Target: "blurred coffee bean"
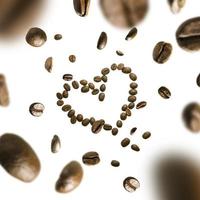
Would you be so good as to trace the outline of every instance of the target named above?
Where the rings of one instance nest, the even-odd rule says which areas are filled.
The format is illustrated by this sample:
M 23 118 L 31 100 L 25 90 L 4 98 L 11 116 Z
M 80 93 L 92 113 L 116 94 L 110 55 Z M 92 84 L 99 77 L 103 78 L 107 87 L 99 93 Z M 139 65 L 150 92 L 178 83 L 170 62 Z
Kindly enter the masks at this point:
M 123 122 L 120 120 L 118 120 L 116 124 L 118 128 L 121 128 L 123 126 Z
M 82 114 L 78 114 L 77 117 L 76 117 L 78 122 L 82 122 L 83 120 L 83 115 Z
M 63 100 L 58 100 L 57 103 L 58 106 L 63 106 L 64 102 Z
M 0 106 L 4 106 L 5 107 L 9 105 L 9 94 L 6 82 L 6 79 L 4 75 L 2 74 L 0 74 Z
M 149 132 L 145 132 L 146 133 L 143 133 L 142 137 L 144 138 L 142 139 L 147 139 L 151 137 L 151 133 Z
M 90 0 L 73 0 L 74 8 L 76 12 L 79 16 L 84 17 L 87 15 L 88 15 L 90 3 Z
M 59 151 L 61 147 L 61 143 L 60 138 L 56 135 L 55 134 L 51 142 L 51 149 L 52 153 L 56 153 L 59 152 Z
M 112 160 L 111 163 L 112 166 L 115 167 L 119 167 L 120 166 L 120 162 L 116 160 Z
M 183 7 L 184 7 L 186 0 L 168 0 L 168 3 L 172 12 L 176 14 L 177 12 L 178 14 Z
M 103 128 L 105 129 L 103 130 L 112 130 L 112 126 L 109 124 L 104 124 Z
M 130 132 L 130 135 L 132 135 L 136 132 L 137 128 L 138 127 L 133 127 Z
M 45 68 L 50 74 L 52 72 L 53 64 L 53 58 L 52 57 L 48 57 L 45 62 Z
M 36 117 L 38 117 L 42 116 L 43 113 L 45 108 L 43 104 L 41 103 L 36 103 L 38 102 L 31 104 L 29 108 L 29 112 L 32 113 L 30 114 Z
M 123 185 L 126 191 L 130 192 L 134 192 L 135 191 L 140 187 L 140 183 L 139 182 L 136 178 L 132 177 L 128 177 L 124 180 Z
M 54 37 L 55 40 L 61 40 L 62 39 L 62 35 L 60 34 L 56 34 Z
M 89 165 L 95 165 L 99 163 L 100 162 L 100 158 L 98 153 L 96 152 L 90 151 L 92 152 L 88 152 L 83 155 L 82 160 L 84 164 Z
M 100 93 L 99 96 L 99 101 L 102 101 L 100 102 L 104 101 L 105 97 L 105 94 L 104 93 Z
M 103 31 L 99 37 L 97 44 L 97 49 L 101 50 L 105 48 L 107 43 L 107 34 L 104 32 Z
M 200 74 L 199 74 L 196 79 L 197 86 L 200 87 Z
M 171 97 L 171 93 L 169 89 L 163 86 L 159 88 L 158 91 L 159 95 L 163 98 L 165 99 L 169 99 Z
M 69 61 L 72 63 L 76 62 L 76 56 L 74 55 L 70 55 L 69 57 Z
M 119 56 L 124 56 L 124 53 L 122 51 L 118 50 L 117 49 L 116 54 Z
M 125 40 L 129 41 L 133 39 L 137 34 L 137 32 L 138 32 L 136 27 L 133 27 L 129 32 L 126 37 Z
M 80 84 L 84 86 L 88 84 L 87 80 L 84 80 L 84 79 L 80 81 Z
M 88 126 L 90 122 L 90 119 L 88 118 L 86 118 L 82 120 L 82 125 L 84 126 Z

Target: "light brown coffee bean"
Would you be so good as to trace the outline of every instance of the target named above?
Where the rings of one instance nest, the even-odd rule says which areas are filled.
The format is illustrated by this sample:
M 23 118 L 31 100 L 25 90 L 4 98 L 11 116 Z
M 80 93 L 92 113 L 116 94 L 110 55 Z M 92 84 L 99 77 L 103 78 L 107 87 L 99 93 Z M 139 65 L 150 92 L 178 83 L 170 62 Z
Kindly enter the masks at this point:
M 104 124 L 103 128 L 105 129 L 103 130 L 112 130 L 112 126 L 109 124 Z
M 83 120 L 83 115 L 82 114 L 78 114 L 77 117 L 77 121 L 82 122 Z
M 100 158 L 98 153 L 93 151 L 85 153 L 82 157 L 82 162 L 87 165 L 89 165 L 89 166 L 98 164 L 100 162 Z
M 31 104 L 29 108 L 29 112 L 32 113 L 30 114 L 36 117 L 38 117 L 42 116 L 43 113 L 45 108 L 43 104 L 41 103 L 36 103 L 38 102 Z
M 97 134 L 98 133 L 101 131 L 104 124 L 104 121 L 102 120 L 97 120 L 99 121 L 95 121 L 92 126 L 92 129 L 91 129 L 93 133 Z
M 63 76 L 63 80 L 67 81 L 71 81 L 73 79 L 73 75 L 71 74 L 64 74 Z
M 80 81 L 80 84 L 84 86 L 88 84 L 87 80 L 84 80 L 84 79 Z
M 52 57 L 48 57 L 45 62 L 45 68 L 50 74 L 52 72 L 53 64 L 53 58 Z
M 83 118 L 82 125 L 84 126 L 88 126 L 90 122 L 90 119 L 86 118 L 84 120 Z
M 63 86 L 66 91 L 70 91 L 71 89 L 70 85 L 67 83 L 66 82 Z
M 119 56 L 124 56 L 124 53 L 122 51 L 118 50 L 117 49 L 116 54 Z
M 180 10 L 184 7 L 185 3 L 186 0 L 168 0 L 168 3 L 172 12 L 175 14 L 180 12 Z
M 129 67 L 124 67 L 122 70 L 123 73 L 127 74 L 131 73 L 132 69 Z
M 120 128 L 123 126 L 123 122 L 120 120 L 118 120 L 116 124 L 117 127 Z
M 141 151 L 140 150 L 139 146 L 135 144 L 132 144 L 131 147 L 131 149 L 137 152 Z
M 135 102 L 136 100 L 136 96 L 132 95 L 128 97 L 128 101 L 131 102 Z
M 66 104 L 68 105 L 64 105 L 62 108 L 62 111 L 66 112 L 70 111 L 72 107 L 70 106 L 72 105 Z
M 61 143 L 60 139 L 58 135 L 54 135 L 54 136 L 51 142 L 51 152 L 54 153 L 58 153 L 61 147 Z
M 107 34 L 104 32 L 102 32 L 99 37 L 97 44 L 97 49 L 101 50 L 105 48 L 107 44 Z
M 136 109 L 140 109 L 146 107 L 147 103 L 146 101 L 142 101 L 140 102 L 136 105 Z
M 164 86 L 163 86 L 159 88 L 158 91 L 159 95 L 163 98 L 165 99 L 169 99 L 171 97 L 171 93 L 169 89 Z
M 88 15 L 90 3 L 90 0 L 73 0 L 74 9 L 79 16 L 84 17 Z
M 137 32 L 138 32 L 136 27 L 133 27 L 129 32 L 126 37 L 125 40 L 129 41 L 133 39 L 137 34 Z
M 54 37 L 55 40 L 61 40 L 62 39 L 62 35 L 60 34 L 56 34 Z
M 120 162 L 116 160 L 112 160 L 111 163 L 112 166 L 115 167 L 119 167 L 120 166 Z
M 87 84 L 85 87 L 84 85 L 81 89 L 81 92 L 84 93 L 90 92 L 89 91 L 89 86 Z
M 136 81 L 137 79 L 137 78 L 136 74 L 132 73 L 130 73 L 129 76 L 132 81 Z
M 63 100 L 58 100 L 57 103 L 58 106 L 63 106 L 64 102 Z
M 112 131 L 112 135 L 115 136 L 118 134 L 118 129 L 117 128 L 113 128 Z
M 76 81 L 74 81 L 73 80 L 72 85 L 74 89 L 78 89 L 79 87 L 79 83 Z
M 92 95 L 97 95 L 99 93 L 99 89 L 95 89 L 92 91 Z
M 123 187 L 124 187 L 126 191 L 130 192 L 134 192 L 135 191 L 140 187 L 140 183 L 139 182 L 136 178 L 132 177 L 127 177 L 123 182 Z
M 133 81 L 130 85 L 130 88 L 135 89 L 138 87 L 138 84 L 134 82 Z
M 121 142 L 121 146 L 123 147 L 127 147 L 130 143 L 130 139 L 128 138 L 124 138 Z
M 101 71 L 102 75 L 104 75 L 104 76 L 110 73 L 110 69 L 108 68 L 103 68 Z
M 76 56 L 75 55 L 71 55 L 69 56 L 69 60 L 71 63 L 75 63 L 76 61 Z
M 4 107 L 8 106 L 10 101 L 9 98 L 9 94 L 6 82 L 6 79 L 4 75 L 2 74 L 0 74 L 0 106 L 4 106 Z
M 105 94 L 104 93 L 100 93 L 99 96 L 99 101 L 102 101 L 100 102 L 104 101 L 105 97 Z
M 147 139 L 151 137 L 151 133 L 149 132 L 145 132 L 146 133 L 143 133 L 142 137 L 144 138 L 142 139 Z

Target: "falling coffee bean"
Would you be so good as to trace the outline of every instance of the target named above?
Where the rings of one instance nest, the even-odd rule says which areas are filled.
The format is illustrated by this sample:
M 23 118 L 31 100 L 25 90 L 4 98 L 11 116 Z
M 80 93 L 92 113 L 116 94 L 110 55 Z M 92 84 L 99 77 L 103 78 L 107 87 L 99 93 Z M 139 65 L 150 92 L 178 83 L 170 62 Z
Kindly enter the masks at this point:
M 102 80 L 100 76 L 95 76 L 94 79 L 95 82 L 101 82 L 101 80 Z
M 52 153 L 56 153 L 59 152 L 59 151 L 61 147 L 61 145 L 60 138 L 56 135 L 55 134 L 51 142 L 51 151 Z
M 143 102 L 139 102 L 136 106 L 136 109 L 141 109 L 145 107 L 146 107 L 147 103 L 146 101 L 141 101 Z
M 70 55 L 69 57 L 69 61 L 72 63 L 76 62 L 76 56 L 74 55 Z
M 112 131 L 112 135 L 115 136 L 118 134 L 118 129 L 117 128 L 113 128 Z
M 138 32 L 136 27 L 133 27 L 129 32 L 126 37 L 125 40 L 129 41 L 133 39 L 137 34 L 137 32 Z
M 132 95 L 128 97 L 128 101 L 131 102 L 135 102 L 136 100 L 136 96 Z
M 71 118 L 75 115 L 75 110 L 71 109 L 68 113 L 68 117 Z
M 79 16 L 84 17 L 87 15 L 88 15 L 90 3 L 90 0 L 73 0 L 74 9 Z
M 101 77 L 101 79 L 103 82 L 107 82 L 108 79 L 107 76 L 106 77 L 105 75 Z
M 77 117 L 76 117 L 78 122 L 82 122 L 83 120 L 83 115 L 82 114 L 78 114 Z
M 129 67 L 124 67 L 122 70 L 123 73 L 127 74 L 131 73 L 132 69 Z
M 120 119 L 122 120 L 126 120 L 127 119 L 127 115 L 126 112 L 122 112 L 120 115 Z
M 28 31 L 28 32 L 26 36 L 26 42 L 30 45 L 34 47 L 40 47 L 47 41 L 47 37 L 45 32 L 41 29 L 36 27 L 32 28 Z
M 197 86 L 200 87 L 200 74 L 199 74 L 196 79 Z
M 56 92 L 56 96 L 60 101 L 63 97 L 62 94 L 58 92 L 57 94 Z
M 52 72 L 53 64 L 53 58 L 52 57 L 48 57 L 45 62 L 45 68 L 50 74 Z
M 135 89 L 131 89 L 130 91 L 129 89 L 129 94 L 132 95 L 136 95 L 137 94 L 137 90 Z
M 109 124 L 104 124 L 103 128 L 105 129 L 103 130 L 108 130 L 106 131 L 111 130 L 112 130 L 112 126 Z
M 62 111 L 65 112 L 66 112 L 70 111 L 72 107 L 70 106 L 72 105 L 67 105 L 69 104 L 65 105 L 62 107 Z
M 84 120 L 83 118 L 82 125 L 85 126 L 89 125 L 90 121 L 90 119 L 86 118 Z
M 64 167 L 59 177 L 59 178 L 56 183 L 55 188 L 57 192 L 62 193 L 67 193 L 73 190 L 79 186 L 82 180 L 83 176 L 83 170 L 81 165 L 76 161 L 72 161 Z
M 130 88 L 135 89 L 138 87 L 137 83 L 133 82 L 130 84 Z M 135 80 L 134 79 L 134 81 L 135 81 Z
M 84 164 L 89 165 L 95 165 L 99 163 L 100 162 L 100 158 L 98 153 L 96 152 L 90 151 L 92 152 L 88 152 L 83 155 L 82 160 Z
M 104 93 L 100 93 L 99 96 L 99 101 L 104 101 L 105 97 L 105 94 Z
M 123 65 L 125 64 L 122 63 L 118 64 L 117 69 L 119 70 L 123 70 L 125 66 Z
M 5 107 L 9 105 L 9 94 L 6 82 L 6 79 L 4 75 L 2 74 L 0 74 L 0 106 L 4 106 Z
M 91 117 L 90 120 L 89 120 L 91 125 L 93 125 L 95 121 L 95 118 L 93 117 Z
M 135 144 L 132 144 L 131 147 L 131 149 L 137 152 L 141 151 L 140 150 L 139 146 Z
M 159 95 L 163 98 L 165 99 L 169 99 L 171 97 L 171 93 L 169 89 L 163 86 L 159 88 L 158 91 Z
M 130 143 L 130 139 L 128 138 L 124 138 L 121 142 L 121 146 L 123 147 L 127 147 Z
M 159 42 L 159 44 L 158 42 L 154 48 L 153 53 L 153 57 L 154 61 L 160 64 L 162 64 L 166 62 L 167 62 L 167 61 L 171 55 L 172 51 L 172 45 L 169 43 L 163 42 Z
M 111 68 L 113 71 L 117 69 L 117 63 L 116 65 L 115 63 L 111 65 Z
M 45 108 L 43 104 L 41 103 L 36 103 L 38 102 L 31 104 L 29 108 L 29 112 L 32 113 L 30 114 L 36 117 L 38 117 L 42 116 L 43 113 Z
M 36 154 L 29 144 L 20 137 L 14 134 L 6 133 L 0 137 L 0 162 L 2 166 L 9 174 L 18 179 L 24 182 L 30 182 L 34 180 L 38 175 L 40 171 L 40 162 Z
M 72 85 L 74 89 L 78 89 L 79 87 L 79 83 L 76 81 L 74 81 L 73 80 Z
M 76 117 L 77 116 L 73 115 L 70 120 L 71 124 L 75 124 L 77 121 Z
M 137 128 L 138 127 L 135 127 L 131 129 L 130 134 L 131 135 L 132 135 L 136 132 Z
M 62 35 L 60 34 L 56 34 L 54 37 L 55 40 L 61 40 L 62 39 Z
M 101 71 L 102 75 L 104 75 L 104 76 L 109 74 L 110 73 L 110 69 L 108 68 L 103 68 Z
M 132 177 L 128 177 L 123 181 L 123 185 L 126 191 L 130 192 L 134 192 L 135 191 L 140 187 L 140 183 L 139 182 L 136 178 Z
M 88 84 L 87 80 L 82 80 L 81 79 L 80 84 L 84 86 Z
M 118 50 L 117 49 L 116 54 L 119 56 L 124 56 L 124 53 L 122 51 Z
M 99 89 L 95 89 L 92 91 L 92 95 L 97 95 L 99 93 Z
M 63 100 L 58 100 L 57 103 L 58 106 L 63 106 L 64 102 Z
M 104 124 L 103 120 L 97 120 L 99 121 L 95 121 L 92 126 L 92 129 L 91 129 L 93 133 L 97 134 L 98 133 L 101 131 Z
M 105 92 L 106 89 L 106 85 L 104 84 L 103 83 L 100 87 L 100 91 L 103 92 Z
M 73 75 L 71 74 L 64 74 L 63 76 L 63 80 L 67 81 L 71 81 L 73 79 Z
M 88 83 L 89 88 L 92 90 L 96 89 L 95 88 L 95 85 L 92 83 Z
M 135 103 L 134 102 L 130 102 L 132 103 L 129 103 L 128 107 L 129 109 L 133 109 L 135 107 Z
M 116 160 L 112 160 L 111 163 L 112 166 L 115 167 L 119 167 L 120 166 L 120 162 Z
M 66 82 L 63 86 L 66 91 L 70 91 L 71 89 L 70 85 L 67 83 Z
M 123 122 L 120 120 L 118 120 L 116 124 L 118 128 L 121 128 L 123 126 Z
M 130 73 L 129 76 L 132 81 L 136 81 L 137 79 L 137 78 L 136 74 L 132 73 Z M 133 85 L 132 85 L 135 89 L 136 87 L 136 83 Z
M 89 92 L 89 86 L 83 86 L 81 89 L 82 94 L 83 93 L 85 93 Z
M 107 34 L 104 32 L 103 31 L 99 37 L 97 44 L 97 49 L 101 50 L 105 48 L 107 44 Z
M 145 132 L 146 133 L 143 133 L 142 137 L 144 138 L 142 139 L 147 139 L 151 137 L 151 133 L 149 132 Z
M 176 13 L 180 12 L 180 10 L 184 7 L 185 3 L 186 0 L 168 0 L 168 3 L 172 12 L 176 14 Z
M 62 94 L 63 98 L 68 98 L 69 94 L 68 95 L 68 91 L 64 90 Z

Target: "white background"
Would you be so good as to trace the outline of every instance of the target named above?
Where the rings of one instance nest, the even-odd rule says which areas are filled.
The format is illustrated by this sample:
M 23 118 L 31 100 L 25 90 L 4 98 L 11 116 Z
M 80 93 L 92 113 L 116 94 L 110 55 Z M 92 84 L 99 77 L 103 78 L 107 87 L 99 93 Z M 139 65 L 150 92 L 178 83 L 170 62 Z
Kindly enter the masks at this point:
M 0 72 L 6 75 L 11 101 L 9 108 L 0 108 L 0 134 L 9 132 L 18 134 L 31 144 L 41 160 L 42 167 L 40 175 L 33 183 L 26 184 L 15 179 L 9 175 L 1 168 L 0 172 L 1 198 L 10 200 L 14 198 L 21 199 L 68 199 L 73 200 L 80 199 L 94 199 L 98 200 L 110 198 L 123 199 L 155 199 L 154 182 L 152 175 L 152 170 L 159 156 L 163 156 L 167 152 L 175 150 L 183 153 L 188 152 L 199 162 L 198 153 L 200 149 L 198 134 L 193 134 L 186 130 L 182 122 L 181 113 L 184 106 L 191 101 L 199 101 L 200 91 L 196 84 L 196 78 L 199 73 L 200 65 L 199 53 L 189 53 L 179 48 L 175 39 L 175 32 L 178 26 L 185 20 L 199 15 L 200 1 L 196 0 L 188 0 L 184 9 L 177 15 L 173 15 L 170 11 L 166 1 L 151 0 L 149 13 L 144 21 L 138 27 L 138 34 L 134 40 L 128 42 L 124 39 L 128 31 L 115 28 L 107 22 L 100 11 L 98 1 L 92 0 L 88 17 L 82 18 L 75 14 L 72 0 L 49 0 L 38 21 L 31 26 L 37 26 L 45 30 L 48 36 L 48 40 L 45 45 L 40 48 L 33 48 L 25 42 L 24 35 L 14 42 L 10 43 L 1 40 L 0 51 Z M 83 127 L 79 124 L 71 125 L 65 113 L 62 113 L 56 105 L 56 92 L 62 91 L 63 80 L 61 76 L 65 73 L 72 73 L 77 81 L 83 78 L 91 81 L 94 76 L 100 74 L 102 67 L 108 67 L 114 62 L 118 63 L 122 62 L 131 67 L 138 77 L 138 102 L 144 100 L 148 102 L 148 106 L 144 109 L 133 112 L 133 116 L 126 121 L 118 136 L 114 137 L 109 133 L 103 131 L 98 135 L 91 134 L 90 127 Z M 106 99 L 104 103 L 99 103 L 96 97 L 86 94 L 81 94 L 77 91 L 72 94 L 68 100 L 78 112 L 85 113 L 85 116 L 93 116 L 104 119 L 112 124 L 118 119 L 121 106 L 127 99 L 129 81 L 125 75 L 115 72 L 110 75 L 107 86 Z M 101 159 L 100 165 L 90 167 L 84 166 L 84 177 L 80 187 L 68 194 L 59 194 L 54 189 L 55 183 L 63 167 L 72 160 L 77 160 L 81 162 L 81 158 L 84 153 L 92 150 L 99 152 Z M 158 41 L 165 41 L 173 44 L 173 53 L 169 61 L 163 65 L 156 64 L 152 58 L 152 49 Z M 127 193 L 122 186 L 123 181 L 126 176 L 134 176 L 140 181 L 141 187 L 134 193 Z M 34 102 L 40 102 L 44 104 L 46 109 L 42 117 L 36 118 L 29 114 L 29 105 Z M 57 154 L 52 154 L 50 150 L 50 143 L 54 134 L 60 135 L 63 149 Z M 119 144 L 124 137 L 131 137 L 131 143 L 137 143 L 142 150 L 138 153 L 134 152 L 128 147 L 123 149 Z M 102 52 L 96 49 L 97 40 L 102 31 L 108 32 L 108 45 Z M 169 88 L 173 94 L 170 100 L 164 100 L 157 93 L 158 88 L 163 85 Z M 51 75 L 44 68 L 45 59 L 50 56 L 54 57 L 54 66 Z M 147 141 L 143 140 L 141 136 L 144 131 L 152 131 L 152 138 Z M 110 167 L 110 162 L 113 158 L 121 161 L 121 166 L 117 168 Z M 75 54 L 78 62 L 71 64 L 68 60 L 69 54 Z M 53 35 L 60 32 L 64 38 L 59 41 L 54 41 Z M 135 126 L 139 128 L 133 136 L 129 135 L 130 129 Z M 121 58 L 114 53 L 119 49 L 126 54 Z

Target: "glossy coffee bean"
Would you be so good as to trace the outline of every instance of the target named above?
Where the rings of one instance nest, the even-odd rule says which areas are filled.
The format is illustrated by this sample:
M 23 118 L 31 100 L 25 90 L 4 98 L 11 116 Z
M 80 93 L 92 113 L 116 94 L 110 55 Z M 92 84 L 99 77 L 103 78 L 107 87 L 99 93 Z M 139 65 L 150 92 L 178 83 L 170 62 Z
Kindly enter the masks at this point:
M 88 84 L 87 80 L 84 80 L 84 79 L 80 81 L 81 86 L 82 85 L 85 86 Z
M 123 185 L 126 191 L 130 192 L 134 192 L 135 191 L 140 187 L 140 183 L 139 182 L 136 178 L 132 177 L 128 177 L 123 181 Z
M 45 68 L 50 74 L 52 72 L 53 64 L 53 58 L 52 57 L 48 57 L 45 62 Z
M 142 139 L 149 139 L 151 137 L 151 133 L 147 131 L 148 132 L 143 133 L 142 137 L 144 138 Z
M 116 53 L 118 56 L 124 56 L 124 54 L 121 50 L 117 50 Z
M 136 27 L 133 27 L 129 32 L 126 37 L 125 40 L 129 41 L 133 39 L 137 34 L 137 32 L 138 32 Z
M 75 115 L 75 110 L 71 109 L 68 113 L 68 117 L 71 118 Z
M 118 129 L 117 128 L 113 128 L 112 131 L 112 135 L 115 136 L 118 134 Z
M 87 84 L 85 87 L 84 85 L 81 89 L 81 92 L 84 93 L 90 92 L 89 91 L 89 86 Z
M 163 86 L 159 88 L 158 91 L 159 95 L 163 98 L 165 99 L 169 99 L 171 97 L 171 93 L 169 89 L 164 86 Z
M 117 127 L 120 128 L 123 126 L 123 122 L 120 120 L 118 120 L 116 124 Z
M 102 130 L 104 124 L 103 120 L 97 120 L 99 121 L 95 121 L 92 126 L 92 129 L 91 129 L 93 133 L 97 134 L 98 133 Z
M 146 107 L 147 103 L 146 101 L 142 101 L 140 102 L 136 105 L 136 109 L 141 109 L 145 107 Z
M 136 81 L 137 79 L 137 78 L 136 74 L 132 73 L 130 73 L 129 76 L 132 81 Z M 136 85 L 136 84 L 135 83 L 135 85 Z
M 70 120 L 71 124 L 75 124 L 77 121 L 76 117 L 77 116 L 73 115 Z
M 124 67 L 122 70 L 123 73 L 127 74 L 131 73 L 132 69 L 129 67 Z
M 117 65 L 115 63 L 111 65 L 111 70 L 113 70 L 113 71 L 117 69 Z
M 9 94 L 8 90 L 5 76 L 2 74 L 0 74 L 0 106 L 1 106 L 5 107 L 9 105 L 10 100 L 9 99 Z
M 132 135 L 137 131 L 137 127 L 133 127 L 130 132 L 130 135 Z
M 119 167 L 120 166 L 120 162 L 116 160 L 112 160 L 111 163 L 112 166 L 115 167 Z
M 29 111 L 31 114 L 32 115 L 36 117 L 38 117 L 42 116 L 43 113 L 45 108 L 43 104 L 41 103 L 34 103 L 30 105 L 29 110 Z
M 90 3 L 90 0 L 73 0 L 74 9 L 79 16 L 84 17 L 87 15 L 88 15 Z
M 99 96 L 99 101 L 104 101 L 105 97 L 105 94 L 104 93 L 100 93 Z
M 68 91 L 64 90 L 62 94 L 63 98 L 68 98 L 69 94 Z
M 104 84 L 103 83 L 100 87 L 100 91 L 103 92 L 105 92 L 106 89 L 106 85 Z
M 92 117 L 90 119 L 90 124 L 93 125 L 95 121 L 95 119 L 96 118 Z
M 60 101 L 63 97 L 62 94 L 58 92 L 57 94 L 56 92 L 56 96 Z
M 66 82 L 63 86 L 66 91 L 70 91 L 71 90 L 71 86 L 67 83 Z
M 64 101 L 62 100 L 58 100 L 57 103 L 58 106 L 63 106 L 64 105 Z
M 131 147 L 131 149 L 137 152 L 141 151 L 140 150 L 139 146 L 135 144 L 132 144 Z
M 107 44 L 107 34 L 104 32 L 102 32 L 99 37 L 97 44 L 97 49 L 101 50 L 105 48 Z
M 121 146 L 123 147 L 127 147 L 130 143 L 130 139 L 128 138 L 124 138 L 121 142 Z
M 78 122 L 82 122 L 83 120 L 83 115 L 82 114 L 78 114 L 77 117 L 76 117 Z
M 90 151 L 92 152 L 88 152 L 83 155 L 82 160 L 84 164 L 89 165 L 95 165 L 99 163 L 100 162 L 100 158 L 98 153 L 96 152 Z
M 128 97 L 128 101 L 131 102 L 135 102 L 136 100 L 136 96 L 132 95 Z
M 73 75 L 71 74 L 64 74 L 63 76 L 63 80 L 67 81 L 71 81 L 73 79 Z
M 62 107 L 62 111 L 65 112 L 66 112 L 70 111 L 72 107 L 70 106 L 72 105 L 67 105 L 69 104 L 65 105 Z
M 110 69 L 108 68 L 103 68 L 101 71 L 102 75 L 104 75 L 104 76 L 109 74 L 110 73 Z
M 120 119 L 122 120 L 126 120 L 127 119 L 127 115 L 126 112 L 122 112 L 120 115 Z
M 61 147 L 61 142 L 59 136 L 55 135 L 54 136 L 51 142 L 51 151 L 52 153 L 56 153 L 59 152 L 59 151 Z

